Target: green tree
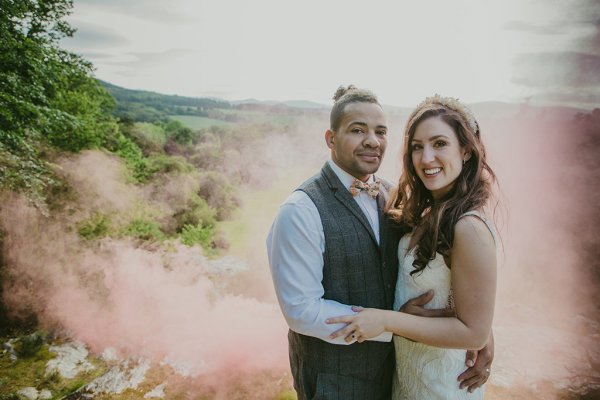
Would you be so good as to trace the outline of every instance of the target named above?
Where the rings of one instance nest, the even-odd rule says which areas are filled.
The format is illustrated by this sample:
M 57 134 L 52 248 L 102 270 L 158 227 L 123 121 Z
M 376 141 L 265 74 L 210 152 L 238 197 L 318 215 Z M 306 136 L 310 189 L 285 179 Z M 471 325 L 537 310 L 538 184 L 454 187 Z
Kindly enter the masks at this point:
M 60 48 L 58 40 L 75 32 L 63 19 L 71 12 L 72 0 L 0 0 L 0 126 L 0 186 L 8 186 L 13 189 L 41 190 L 50 180 L 48 170 L 38 154 L 39 147 L 48 144 L 67 150 L 77 151 L 87 147 L 101 146 L 109 136 L 116 134 L 117 125 L 110 114 L 115 102 L 92 76 L 93 66 L 81 57 Z

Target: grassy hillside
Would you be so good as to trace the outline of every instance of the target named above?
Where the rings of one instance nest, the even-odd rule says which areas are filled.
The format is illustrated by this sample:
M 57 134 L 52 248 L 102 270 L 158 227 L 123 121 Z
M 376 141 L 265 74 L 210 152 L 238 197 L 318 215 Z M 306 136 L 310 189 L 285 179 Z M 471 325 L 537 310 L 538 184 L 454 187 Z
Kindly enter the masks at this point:
M 115 114 L 120 117 L 127 117 L 137 121 L 143 121 L 150 122 L 164 119 L 169 115 L 191 115 L 203 117 L 208 117 L 211 109 L 228 109 L 232 107 L 230 103 L 222 100 L 209 98 L 197 98 L 174 95 L 167 95 L 149 91 L 128 89 L 117 86 L 100 80 L 101 85 L 114 97 L 117 103 Z

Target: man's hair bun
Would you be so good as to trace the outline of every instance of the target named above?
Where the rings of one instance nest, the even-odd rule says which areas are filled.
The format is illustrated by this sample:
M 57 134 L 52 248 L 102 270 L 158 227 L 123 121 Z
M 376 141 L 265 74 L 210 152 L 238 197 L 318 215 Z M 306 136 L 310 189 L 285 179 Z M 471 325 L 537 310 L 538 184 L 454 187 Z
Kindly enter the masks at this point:
M 336 102 L 343 96 L 347 93 L 354 90 L 358 90 L 357 89 L 354 85 L 348 85 L 347 87 L 341 86 L 339 86 L 335 93 L 332 99 Z

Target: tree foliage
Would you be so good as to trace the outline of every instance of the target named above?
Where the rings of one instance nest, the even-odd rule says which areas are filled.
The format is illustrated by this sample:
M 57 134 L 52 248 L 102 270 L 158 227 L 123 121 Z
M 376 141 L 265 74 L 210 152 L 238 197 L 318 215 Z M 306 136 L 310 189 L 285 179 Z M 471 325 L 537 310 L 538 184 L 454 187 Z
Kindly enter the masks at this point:
M 72 35 L 75 31 L 62 19 L 69 14 L 72 7 L 72 0 L 0 0 L 0 126 L 0 185 L 16 189 L 27 189 L 45 186 L 48 178 L 47 169 L 38 154 L 39 146 L 52 145 L 65 150 L 78 151 L 84 148 L 101 146 L 108 136 L 116 134 L 116 124 L 110 112 L 115 102 L 92 75 L 93 69 L 92 64 L 79 56 L 61 49 L 58 42 L 61 38 Z

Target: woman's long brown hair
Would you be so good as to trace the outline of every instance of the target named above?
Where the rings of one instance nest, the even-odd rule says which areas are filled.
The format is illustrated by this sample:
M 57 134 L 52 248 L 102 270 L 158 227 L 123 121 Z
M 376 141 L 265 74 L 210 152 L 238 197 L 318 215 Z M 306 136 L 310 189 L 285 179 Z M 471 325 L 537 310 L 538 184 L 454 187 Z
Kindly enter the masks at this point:
M 410 116 L 405 130 L 403 158 L 403 170 L 396 190 L 390 198 L 387 211 L 390 218 L 401 225 L 405 231 L 413 231 L 412 248 L 416 247 L 413 275 L 422 271 L 438 252 L 446 257 L 450 256 L 454 234 L 454 227 L 460 217 L 466 212 L 483 208 L 491 196 L 492 186 L 496 179 L 495 174 L 487 163 L 485 148 L 480 138 L 479 125 L 473 120 L 469 121 L 472 115 L 436 102 L 423 102 Z M 430 118 L 440 118 L 454 130 L 460 144 L 470 155 L 450 191 L 440 199 L 434 201 L 431 193 L 424 185 L 416 173 L 412 160 L 412 142 L 416 129 L 420 122 Z

